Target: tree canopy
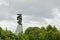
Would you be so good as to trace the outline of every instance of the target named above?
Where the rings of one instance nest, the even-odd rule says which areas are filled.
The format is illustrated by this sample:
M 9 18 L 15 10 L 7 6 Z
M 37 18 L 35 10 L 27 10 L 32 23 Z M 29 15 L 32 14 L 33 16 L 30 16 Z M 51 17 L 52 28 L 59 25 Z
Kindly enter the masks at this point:
M 60 31 L 58 30 L 57 29 L 55 26 L 48 25 L 45 29 L 45 27 L 38 28 L 40 27 L 28 27 L 25 31 L 24 33 L 20 33 L 17 35 L 16 35 L 12 32 L 9 30 L 3 30 L 0 26 L 0 40 L 60 40 Z

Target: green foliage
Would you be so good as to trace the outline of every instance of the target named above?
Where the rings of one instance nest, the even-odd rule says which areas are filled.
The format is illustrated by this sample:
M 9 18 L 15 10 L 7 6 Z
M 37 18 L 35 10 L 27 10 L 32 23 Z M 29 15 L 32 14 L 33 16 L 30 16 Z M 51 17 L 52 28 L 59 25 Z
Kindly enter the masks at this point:
M 49 33 L 50 30 L 52 30 L 52 26 L 50 25 L 48 25 L 46 29 Z
M 60 31 L 58 31 L 57 34 L 57 40 L 60 40 Z
M 48 25 L 45 29 L 45 27 L 37 28 L 39 27 L 31 27 L 27 28 L 23 34 L 21 33 L 20 33 L 17 35 L 16 35 L 12 32 L 8 30 L 3 30 L 0 26 L 0 40 L 60 40 L 60 31 L 58 30 L 57 29 L 55 26 Z
M 56 37 L 55 32 L 54 34 L 52 30 L 48 32 L 47 32 L 44 37 L 44 40 L 57 40 L 57 35 Z
M 29 40 L 39 40 L 40 35 L 39 37 L 40 33 L 40 28 L 36 27 L 29 27 L 31 28 L 27 28 L 27 30 L 25 32 L 26 36 L 27 34 L 29 38 Z

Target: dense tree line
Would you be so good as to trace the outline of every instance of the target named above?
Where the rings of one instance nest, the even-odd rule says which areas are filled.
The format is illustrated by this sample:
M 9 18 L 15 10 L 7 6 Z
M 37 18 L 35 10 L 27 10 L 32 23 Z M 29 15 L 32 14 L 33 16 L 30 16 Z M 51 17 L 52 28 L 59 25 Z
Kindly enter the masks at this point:
M 39 27 L 30 27 L 26 29 L 24 33 L 20 33 L 17 35 L 16 35 L 12 32 L 8 30 L 3 30 L 0 26 L 0 40 L 60 40 L 60 31 L 58 30 L 57 29 L 55 26 L 48 25 L 45 29 L 45 27 L 37 28 Z

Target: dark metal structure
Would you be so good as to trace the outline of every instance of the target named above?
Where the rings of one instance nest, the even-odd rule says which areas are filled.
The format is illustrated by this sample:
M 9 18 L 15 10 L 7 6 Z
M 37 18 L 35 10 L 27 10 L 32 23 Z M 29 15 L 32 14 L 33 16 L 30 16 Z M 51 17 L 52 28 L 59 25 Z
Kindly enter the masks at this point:
M 16 14 L 18 15 L 17 18 L 18 22 L 16 23 L 18 23 L 15 33 L 17 36 L 19 33 L 23 33 L 22 21 L 22 14 Z
M 22 14 L 17 14 L 18 16 L 17 15 L 18 24 L 21 25 L 22 25 Z

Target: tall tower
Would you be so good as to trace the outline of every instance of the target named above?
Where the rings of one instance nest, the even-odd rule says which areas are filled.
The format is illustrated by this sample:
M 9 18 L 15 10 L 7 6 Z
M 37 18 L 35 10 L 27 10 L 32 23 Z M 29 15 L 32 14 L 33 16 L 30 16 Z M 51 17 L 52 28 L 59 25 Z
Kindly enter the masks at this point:
M 22 21 L 22 14 L 16 14 L 18 15 L 17 18 L 18 22 L 17 22 L 18 24 L 17 28 L 15 32 L 16 35 L 18 35 L 18 34 L 23 32 Z

